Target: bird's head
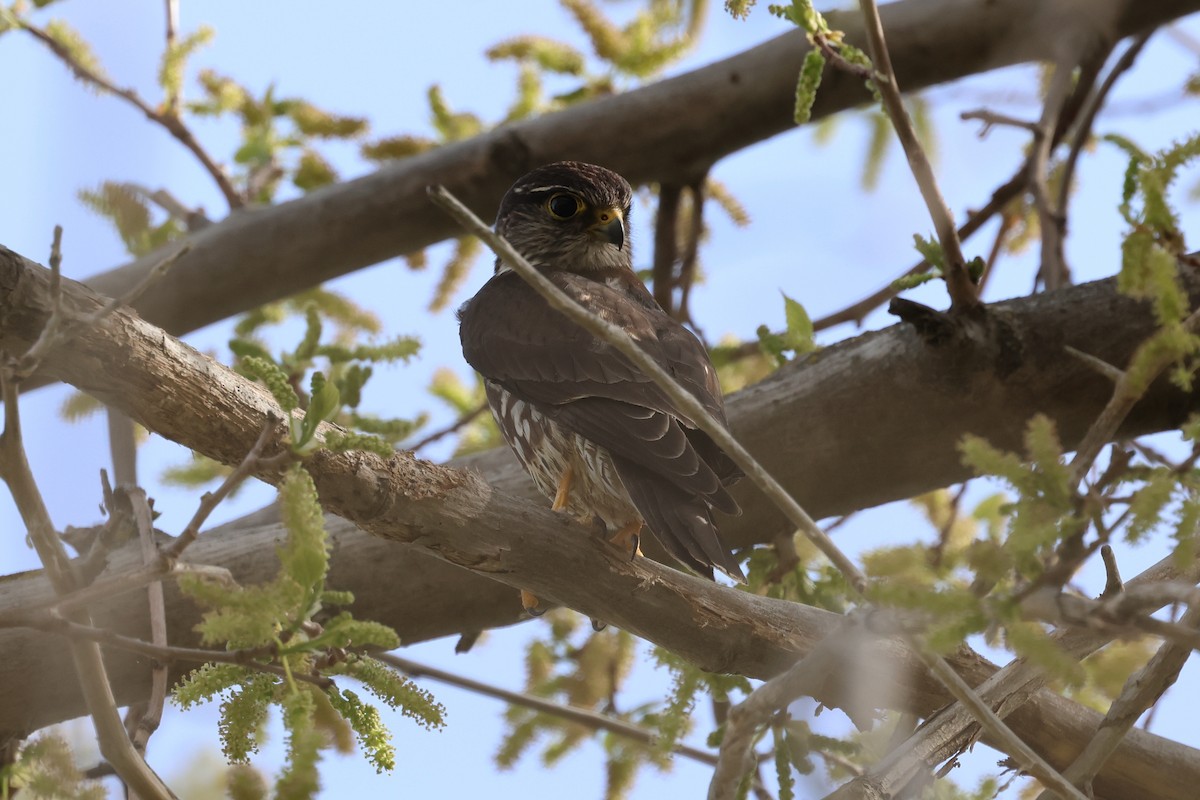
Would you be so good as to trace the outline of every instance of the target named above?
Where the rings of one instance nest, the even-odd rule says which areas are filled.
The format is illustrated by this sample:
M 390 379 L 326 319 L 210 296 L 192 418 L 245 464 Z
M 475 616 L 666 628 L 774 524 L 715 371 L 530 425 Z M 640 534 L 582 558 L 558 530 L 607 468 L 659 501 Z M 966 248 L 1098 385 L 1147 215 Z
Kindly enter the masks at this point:
M 537 168 L 518 180 L 502 199 L 495 228 L 533 265 L 541 269 L 561 269 L 582 274 L 607 272 L 617 269 L 632 269 L 629 229 L 632 189 L 623 177 L 605 168 L 581 162 L 563 161 Z M 498 258 L 496 271 L 508 269 Z

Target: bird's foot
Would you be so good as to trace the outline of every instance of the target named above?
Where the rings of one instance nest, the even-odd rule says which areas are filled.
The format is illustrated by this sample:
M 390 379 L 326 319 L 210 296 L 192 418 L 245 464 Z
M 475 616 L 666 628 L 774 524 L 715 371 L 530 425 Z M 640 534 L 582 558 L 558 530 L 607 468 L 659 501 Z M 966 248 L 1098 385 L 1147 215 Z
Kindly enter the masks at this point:
M 627 524 L 616 531 L 608 541 L 622 551 L 628 553 L 630 560 L 642 554 L 640 550 L 640 533 L 643 523 L 639 520 Z
M 570 490 L 573 480 L 573 467 L 568 465 L 561 475 L 557 488 L 555 497 L 552 506 L 552 510 L 557 511 L 561 511 L 567 508 Z
M 530 616 L 535 617 L 545 614 L 546 608 L 541 606 L 539 598 L 530 592 L 522 589 L 520 593 L 521 602 L 524 609 Z

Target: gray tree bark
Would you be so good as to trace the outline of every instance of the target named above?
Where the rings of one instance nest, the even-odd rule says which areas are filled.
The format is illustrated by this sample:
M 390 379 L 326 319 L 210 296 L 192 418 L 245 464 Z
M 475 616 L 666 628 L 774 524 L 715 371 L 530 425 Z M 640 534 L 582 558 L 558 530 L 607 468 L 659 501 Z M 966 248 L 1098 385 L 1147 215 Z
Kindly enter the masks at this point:
M 642 558 L 630 563 L 580 527 L 545 508 L 498 490 L 472 472 L 434 465 L 400 451 L 387 461 L 370 454 L 319 452 L 308 462 L 324 506 L 385 544 L 371 570 L 343 571 L 357 536 L 341 527 L 335 537 L 333 587 L 357 592 L 356 614 L 392 622 L 369 603 L 404 589 L 435 588 L 436 572 L 412 559 L 419 553 L 514 588 L 525 588 L 674 650 L 710 670 L 767 678 L 790 665 L 837 624 L 837 615 L 716 586 Z M 871 403 L 882 393 L 905 398 L 894 405 L 888 441 L 912 443 L 905 476 L 948 462 L 945 443 L 926 452 L 899 409 L 933 415 L 944 429 L 958 419 L 1001 441 L 1023 425 L 1021 398 L 1053 397 L 1073 391 L 1074 401 L 1049 411 L 1062 414 L 1064 431 L 1086 425 L 1088 384 L 1100 404 L 1108 390 L 1054 351 L 1102 317 L 1108 330 L 1121 328 L 1123 336 L 1096 335 L 1083 347 L 1118 362 L 1151 323 L 1145 306 L 1114 294 L 1111 283 L 1101 282 L 997 307 L 984 324 L 933 348 L 905 327 L 868 335 L 805 360 L 810 371 L 846 359 L 835 375 L 910 377 L 898 388 L 856 392 L 823 409 L 830 425 L 852 400 Z M 92 393 L 153 431 L 226 463 L 238 461 L 254 442 L 267 416 L 279 410 L 264 390 L 123 309 L 46 358 L 43 372 Z M 52 676 L 61 659 L 57 643 L 22 631 L 0 630 L 0 648 L 15 655 L 0 666 L 10 680 L 0 682 L 0 726 L 24 731 L 83 711 L 72 679 Z M 0 351 L 22 352 L 43 328 L 51 307 L 48 271 L 10 251 L 0 248 Z M 1200 752 L 1153 737 L 1126 742 L 1099 779 L 1111 797 L 1138 797 L 1135 773 L 1151 762 L 1190 788 L 1200 776 Z M 1083 745 L 1094 721 L 1076 705 L 1044 693 L 1035 718 L 1014 724 L 1030 743 L 1044 747 L 1049 757 Z M 268 540 L 282 535 L 275 527 L 251 536 L 205 537 L 188 552 L 191 559 L 228 566 L 242 579 L 265 578 L 275 569 Z M 882 641 L 877 648 L 890 665 L 892 682 L 879 696 L 888 706 L 928 714 L 947 701 L 942 691 L 897 643 Z M 1132 417 L 1130 433 L 1178 423 L 1198 398 L 1158 385 Z M 800 417 L 793 407 L 763 432 L 772 444 L 746 442 L 775 468 L 806 460 L 787 450 Z M 734 417 L 735 430 L 744 423 L 739 414 L 779 413 L 792 398 L 788 376 L 806 368 L 797 363 L 782 376 L 746 392 L 747 408 Z M 135 634 L 144 629 L 140 593 L 95 608 L 97 623 Z M 0 610 L 49 594 L 36 576 L 24 575 L 0 581 Z M 124 703 L 136 698 L 148 665 L 120 656 L 111 665 L 118 696 Z M 187 642 L 195 614 L 173 591 L 167 605 L 174 643 Z M 64 302 L 71 313 L 84 316 L 100 306 L 100 299 L 81 285 L 66 280 Z M 995 668 L 964 650 L 955 663 L 975 684 Z M 394 622 L 410 641 L 405 624 L 436 612 L 414 595 L 409 617 Z M 857 702 L 839 682 L 821 700 L 842 708 Z M 518 607 L 511 587 L 496 595 L 501 623 Z M 867 416 L 849 415 L 860 438 Z M 1051 380 L 1046 392 L 1030 391 L 1036 380 Z M 1079 328 L 1070 329 L 1072 298 Z M 283 424 L 276 425 L 276 446 L 283 440 Z M 879 499 L 874 488 L 859 501 Z M 914 487 L 895 477 L 907 495 Z M 851 460 L 848 475 L 863 467 Z

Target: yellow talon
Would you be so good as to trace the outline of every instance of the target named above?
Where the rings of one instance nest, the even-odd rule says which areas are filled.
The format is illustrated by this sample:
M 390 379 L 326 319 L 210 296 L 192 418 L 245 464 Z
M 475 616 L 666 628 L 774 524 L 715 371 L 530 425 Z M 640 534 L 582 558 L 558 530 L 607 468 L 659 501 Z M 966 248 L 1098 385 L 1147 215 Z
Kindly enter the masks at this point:
M 630 553 L 630 559 L 642 555 L 640 548 L 640 533 L 643 523 L 638 519 L 619 528 L 608 541 L 623 551 Z
M 568 504 L 570 490 L 573 480 L 573 467 L 569 464 L 562 474 L 560 479 L 552 506 L 552 510 L 557 511 L 564 510 Z
M 532 616 L 540 616 L 545 613 L 546 608 L 540 608 L 540 600 L 530 592 L 522 589 L 520 592 L 521 603 L 525 611 Z

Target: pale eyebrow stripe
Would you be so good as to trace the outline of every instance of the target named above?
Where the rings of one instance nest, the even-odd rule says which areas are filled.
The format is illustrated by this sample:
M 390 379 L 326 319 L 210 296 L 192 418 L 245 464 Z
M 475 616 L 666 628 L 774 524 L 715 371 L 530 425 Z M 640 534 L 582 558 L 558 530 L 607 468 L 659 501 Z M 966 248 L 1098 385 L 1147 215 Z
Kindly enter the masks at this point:
M 547 192 L 556 190 L 573 193 L 576 191 L 566 186 L 558 185 L 547 185 L 549 186 L 522 187 L 512 190 L 517 194 L 536 193 Z

